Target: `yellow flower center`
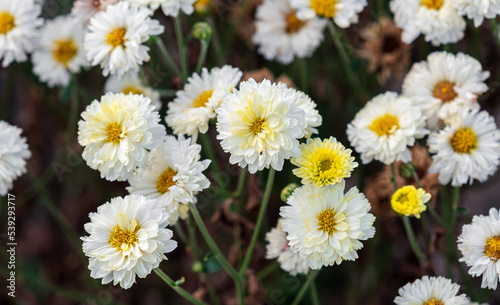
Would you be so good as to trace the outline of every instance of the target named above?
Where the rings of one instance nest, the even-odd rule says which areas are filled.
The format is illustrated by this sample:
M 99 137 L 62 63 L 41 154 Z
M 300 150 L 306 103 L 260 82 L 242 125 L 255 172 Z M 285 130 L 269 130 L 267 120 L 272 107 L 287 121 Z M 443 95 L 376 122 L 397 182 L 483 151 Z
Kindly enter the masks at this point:
M 122 92 L 127 95 L 131 93 L 132 94 L 136 95 L 140 95 L 144 93 L 142 89 L 139 87 L 132 85 L 128 86 L 125 86 L 127 87 L 123 88 Z
M 336 0 L 311 0 L 310 4 L 312 9 L 315 11 L 318 16 L 322 17 L 333 18 L 336 12 L 335 6 L 336 4 Z
M 413 186 L 409 185 L 401 188 L 396 191 L 393 195 L 391 199 L 391 205 L 394 211 L 400 215 L 413 216 L 420 217 L 420 213 L 426 210 L 423 200 L 419 197 L 419 191 Z M 422 195 L 426 192 L 423 189 L 419 189 Z
M 485 255 L 492 259 L 493 261 L 497 262 L 500 258 L 500 236 L 495 236 L 497 237 L 491 237 L 487 239 L 485 250 Z
M 450 144 L 455 151 L 459 153 L 465 153 L 470 154 L 473 149 L 477 148 L 477 137 L 474 132 L 470 127 L 465 128 L 461 128 L 456 131 L 450 140 Z
M 296 11 L 294 11 L 292 12 L 286 16 L 286 32 L 290 34 L 296 33 L 297 32 L 303 27 L 305 23 L 299 19 L 298 19 L 296 15 Z
M 444 305 L 444 302 L 441 301 L 437 299 L 433 298 L 434 299 L 431 299 L 424 303 L 424 305 Z
M 201 107 L 205 107 L 206 103 L 207 104 L 213 93 L 213 90 L 209 90 L 202 92 L 198 97 L 193 100 L 192 106 L 196 108 Z
M 250 129 L 253 134 L 257 134 L 263 131 L 263 129 L 267 127 L 268 125 L 267 120 L 263 118 L 257 118 L 259 119 L 255 119 L 250 127 Z
M 109 123 L 106 128 L 105 131 L 106 132 L 108 136 L 105 140 L 105 142 L 109 142 L 115 144 L 121 143 L 120 142 L 122 138 L 122 128 L 121 124 L 117 123 Z
M 115 28 L 112 32 L 108 33 L 106 37 L 106 43 L 111 46 L 112 46 L 113 49 L 119 46 L 123 46 L 125 42 L 125 35 L 127 31 L 125 28 Z
M 206 11 L 208 8 L 210 4 L 210 0 L 198 0 L 194 3 L 193 7 L 194 6 L 195 11 L 199 12 Z
M 114 227 L 109 237 L 109 242 L 111 246 L 120 250 L 125 250 L 129 247 L 135 244 L 138 240 L 137 233 L 140 228 L 135 219 L 128 230 L 122 229 L 118 224 Z
M 5 34 L 11 31 L 15 26 L 15 18 L 13 15 L 6 11 L 2 11 L 1 13 L 0 11 L 0 34 Z
M 448 102 L 454 99 L 457 95 L 454 89 L 454 84 L 448 81 L 440 81 L 442 82 L 438 82 L 434 88 L 433 92 L 433 96 L 439 99 L 443 102 Z
M 67 66 L 69 62 L 73 59 L 77 52 L 77 48 L 73 39 L 69 39 L 65 40 L 59 40 L 55 42 L 55 46 L 52 50 L 54 59 L 60 63 L 64 66 Z
M 437 10 L 441 8 L 443 4 L 443 0 L 422 0 L 422 5 L 426 7 L 431 10 Z
M 395 116 L 390 114 L 386 114 L 380 117 L 379 117 L 372 122 L 369 126 L 369 128 L 373 131 L 379 136 L 386 136 L 394 134 L 395 132 L 399 127 L 399 121 L 398 117 Z
M 170 168 L 167 168 L 159 177 L 157 183 L 157 190 L 162 194 L 168 192 L 170 187 L 174 185 L 175 185 L 175 181 L 173 179 L 177 172 Z
M 328 233 L 330 235 L 337 230 L 335 227 L 337 223 L 335 219 L 336 214 L 333 211 L 333 209 L 327 209 L 319 214 L 318 216 L 319 226 L 318 230 Z

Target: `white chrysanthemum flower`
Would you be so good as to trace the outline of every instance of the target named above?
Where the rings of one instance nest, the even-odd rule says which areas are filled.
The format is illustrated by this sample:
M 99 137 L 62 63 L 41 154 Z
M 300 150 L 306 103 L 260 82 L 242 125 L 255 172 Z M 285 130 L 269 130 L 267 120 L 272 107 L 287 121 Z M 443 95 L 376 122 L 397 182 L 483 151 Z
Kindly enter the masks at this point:
M 40 77 L 41 82 L 47 82 L 49 87 L 60 86 L 65 86 L 69 84 L 72 73 L 79 73 L 82 67 L 88 64 L 86 58 L 83 43 L 85 32 L 83 25 L 76 18 L 69 16 L 61 16 L 47 22 L 41 30 L 39 44 L 32 56 L 33 68 L 33 72 Z
M 353 121 L 348 125 L 347 130 L 348 139 L 357 152 L 361 154 L 361 159 L 364 164 L 370 163 L 374 159 L 388 165 L 396 161 L 409 162 L 411 159 L 411 154 L 407 146 L 413 146 L 415 142 L 415 138 L 421 138 L 427 134 L 428 130 L 424 128 L 425 120 L 418 107 L 416 107 L 408 97 L 400 96 L 393 92 L 386 92 L 375 97 L 364 106 L 356 115 Z
M 285 83 L 279 83 L 277 85 L 278 88 L 284 91 L 283 94 L 289 94 L 293 96 L 293 98 L 297 98 L 297 106 L 305 111 L 305 119 L 307 127 L 306 128 L 306 133 L 304 137 L 309 138 L 314 134 L 318 133 L 317 127 L 319 127 L 322 123 L 322 117 L 319 112 L 316 108 L 316 103 L 307 95 L 303 92 L 293 88 L 289 88 Z
M 173 101 L 168 104 L 168 110 L 165 119 L 167 125 L 173 129 L 174 134 L 185 134 L 192 137 L 195 142 L 199 133 L 206 133 L 209 126 L 209 120 L 215 118 L 216 114 L 215 111 L 220 105 L 225 94 L 233 90 L 240 80 L 242 76 L 242 72 L 237 68 L 227 65 L 221 68 L 214 68 L 209 71 L 205 68 L 203 68 L 200 75 L 195 73 L 189 78 L 187 83 L 182 90 L 177 92 L 177 96 Z
M 393 12 L 396 25 L 402 29 L 402 41 L 410 45 L 421 33 L 425 36 L 425 40 L 432 43 L 435 47 L 442 44 L 455 43 L 463 38 L 466 23 L 462 16 L 459 14 L 454 0 L 392 0 L 390 4 L 391 11 Z
M 332 18 L 333 20 L 339 27 L 346 28 L 353 24 L 358 22 L 358 14 L 364 9 L 367 4 L 367 0 L 290 0 L 292 5 L 297 11 L 297 16 L 302 20 L 307 20 L 314 17 Z
M 283 230 L 281 226 L 282 218 L 280 218 L 276 228 L 272 228 L 270 232 L 266 233 L 266 240 L 268 243 L 266 246 L 266 259 L 275 259 L 279 262 L 280 266 L 283 270 L 289 272 L 293 276 L 300 274 L 307 274 L 309 270 L 309 267 L 306 261 L 299 256 L 298 254 L 291 251 L 288 245 L 287 234 Z
M 89 216 L 91 221 L 85 225 L 85 229 L 89 236 L 83 237 L 83 252 L 90 258 L 88 267 L 91 271 L 91 277 L 97 279 L 102 278 L 102 284 L 106 284 L 112 281 L 114 285 L 120 283 L 121 288 L 128 289 L 135 283 L 136 276 L 143 278 L 150 274 L 153 269 L 158 267 L 161 261 L 167 259 L 164 254 L 173 251 L 177 246 L 177 242 L 170 239 L 173 235 L 171 230 L 167 229 L 169 215 L 166 210 L 158 206 L 156 201 L 137 195 L 130 195 L 123 198 L 119 197 L 113 198 L 110 202 L 99 206 L 96 213 L 90 213 Z
M 115 4 L 121 0 L 76 0 L 73 4 L 72 11 L 71 9 L 71 14 L 82 21 L 83 23 L 87 23 L 91 17 L 100 11 L 105 10 L 108 5 Z
M 432 173 L 439 173 L 439 180 L 442 185 L 450 183 L 454 186 L 460 186 L 467 183 L 472 183 L 474 179 L 483 182 L 487 180 L 488 176 L 493 175 L 496 171 L 500 161 L 500 131 L 497 127 L 493 117 L 485 111 L 478 112 L 477 110 L 464 110 L 458 119 L 453 122 L 442 130 L 432 133 L 429 137 L 429 152 L 434 153 L 433 157 L 433 162 L 428 171 Z
M 284 231 L 288 234 L 287 238 L 292 252 L 297 252 L 307 263 L 311 269 L 319 269 L 323 266 L 330 266 L 334 264 L 339 264 L 344 260 L 354 260 L 358 258 L 357 251 L 363 247 L 361 240 L 366 240 L 373 237 L 375 232 L 373 225 L 375 218 L 369 211 L 371 206 L 362 193 L 361 194 L 355 186 L 344 195 L 345 181 L 339 183 L 319 188 L 311 184 L 304 185 L 294 191 L 287 201 L 287 205 L 280 208 L 280 215 L 283 219 L 282 226 Z
M 455 0 L 458 10 L 461 15 L 467 15 L 468 18 L 474 20 L 474 26 L 479 27 L 482 23 L 485 18 L 490 19 L 494 18 L 500 14 L 500 2 L 497 0 L 481 0 L 483 1 L 475 0 Z
M 13 181 L 26 172 L 26 160 L 31 157 L 31 153 L 26 142 L 26 138 L 21 137 L 22 129 L 15 126 L 11 125 L 4 121 L 0 121 L 0 143 L 3 143 L 0 146 L 0 196 L 5 196 L 9 190 L 13 187 Z
M 149 87 L 144 86 L 138 74 L 136 73 L 128 73 L 121 77 L 114 76 L 110 76 L 107 80 L 105 84 L 105 93 L 109 92 L 116 93 L 130 94 L 143 95 L 151 100 L 151 104 L 155 107 L 155 110 L 161 110 L 161 104 L 160 93 Z
M 35 0 L 0 0 L 0 59 L 3 67 L 7 67 L 12 61 L 23 62 L 27 60 L 27 54 L 32 52 L 35 46 L 35 42 L 38 34 L 36 29 L 43 24 L 43 20 L 40 16 L 42 8 L 41 4 L 35 3 Z
M 217 110 L 217 123 L 218 138 L 224 151 L 230 153 L 229 163 L 237 164 L 243 168 L 247 166 L 250 173 L 254 173 L 270 166 L 279 171 L 282 170 L 284 160 L 293 157 L 297 157 L 300 153 L 298 140 L 306 134 L 305 111 L 297 106 L 297 96 L 283 93 L 276 84 L 271 84 L 269 79 L 257 84 L 254 79 L 240 83 L 240 90 L 235 90 L 225 95 L 221 106 Z
M 399 289 L 399 296 L 396 297 L 394 301 L 397 305 L 413 305 L 418 304 L 427 305 L 425 304 L 434 305 L 442 304 L 451 305 L 468 305 L 469 303 L 466 294 L 458 295 L 460 287 L 459 285 L 454 283 L 449 279 L 442 277 L 431 277 L 425 276 L 412 283 L 409 283 Z
M 124 0 L 128 2 L 133 6 L 138 6 L 149 7 L 153 12 L 160 7 L 166 16 L 177 17 L 181 9 L 187 16 L 192 14 L 194 10 L 194 4 L 197 0 Z
M 469 272 L 474 277 L 483 275 L 482 280 L 481 288 L 497 289 L 500 278 L 500 211 L 495 208 L 491 208 L 488 216 L 480 215 L 474 216 L 471 224 L 463 226 L 461 235 L 458 238 L 458 248 L 461 252 L 463 256 L 459 261 L 463 262 L 470 267 Z
M 150 99 L 139 95 L 130 95 L 108 93 L 102 97 L 100 101 L 94 100 L 81 115 L 83 119 L 79 122 L 78 141 L 84 148 L 83 157 L 91 168 L 99 170 L 102 177 L 110 181 L 116 180 L 121 181 L 125 180 L 138 168 L 143 168 L 149 165 L 147 149 L 153 149 L 161 145 L 166 134 L 165 127 L 159 123 L 159 115 L 150 104 Z
M 143 44 L 153 35 L 158 35 L 163 33 L 164 28 L 158 21 L 151 18 L 149 9 L 141 7 L 133 8 L 126 2 L 120 2 L 116 4 L 108 6 L 106 10 L 98 13 L 90 20 L 89 31 L 85 37 L 85 49 L 87 53 L 87 57 L 93 66 L 100 64 L 103 69 L 103 75 L 106 76 L 109 74 L 121 76 L 128 72 L 139 72 L 139 66 L 150 59 L 148 54 L 149 48 Z
M 159 147 L 151 151 L 149 155 L 150 164 L 148 168 L 144 169 L 139 169 L 129 180 L 130 185 L 127 189 L 130 193 L 142 195 L 152 199 L 158 199 L 159 205 L 167 207 L 171 214 L 169 220 L 170 224 L 176 224 L 178 217 L 185 218 L 187 210 L 187 203 L 195 203 L 196 199 L 195 195 L 199 192 L 209 187 L 210 183 L 206 176 L 202 173 L 209 165 L 211 161 L 207 160 L 200 161 L 201 144 L 193 144 L 190 138 L 185 139 L 181 134 L 178 139 L 174 136 L 167 136 L 163 144 Z M 179 205 L 186 205 L 186 207 L 179 209 Z
M 252 37 L 252 42 L 259 46 L 257 51 L 264 56 L 267 60 L 271 60 L 275 59 L 281 63 L 288 64 L 292 62 L 295 57 L 302 58 L 311 56 L 320 44 L 324 37 L 323 31 L 328 21 L 315 17 L 305 20 L 300 20 L 296 15 L 296 10 L 290 6 L 290 0 L 267 0 L 257 8 L 255 25 L 256 30 Z
M 449 123 L 457 117 L 462 109 L 466 108 L 473 109 L 480 109 L 477 101 L 477 97 L 488 90 L 488 86 L 483 82 L 489 77 L 489 72 L 482 70 L 481 62 L 469 56 L 462 53 L 455 54 L 444 52 L 433 52 L 427 57 L 427 61 L 415 63 L 407 75 L 402 86 L 402 94 L 411 98 L 416 106 L 420 107 L 427 120 L 427 124 L 429 128 L 434 129 L 438 126 L 439 120 Z

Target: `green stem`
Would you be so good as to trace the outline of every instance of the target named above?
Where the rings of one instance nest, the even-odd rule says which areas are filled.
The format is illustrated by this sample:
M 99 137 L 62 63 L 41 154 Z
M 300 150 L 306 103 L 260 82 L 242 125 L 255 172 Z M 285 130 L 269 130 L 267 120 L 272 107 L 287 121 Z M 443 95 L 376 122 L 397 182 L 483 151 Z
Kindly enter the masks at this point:
M 173 280 L 159 268 L 155 268 L 154 271 L 163 281 L 181 296 L 193 304 L 200 305 L 207 305 L 207 304 L 194 298 L 192 295 L 181 287 Z
M 162 56 L 163 61 L 166 65 L 168 69 L 169 67 L 175 74 L 179 76 L 181 75 L 181 71 L 179 69 L 177 65 L 168 51 L 161 37 L 156 37 L 155 41 L 156 41 L 157 46 Z
M 190 245 L 194 255 L 195 259 L 199 262 L 200 258 L 198 250 L 197 241 L 194 224 L 191 220 L 189 216 L 186 220 L 188 222 L 187 223 L 189 238 L 189 245 Z
M 219 169 L 218 161 L 214 150 L 208 134 L 199 134 L 199 137 L 202 144 L 202 148 L 207 155 L 207 156 L 211 161 L 210 166 L 213 172 L 214 178 L 219 188 L 226 192 L 226 183 L 221 178 L 221 173 Z
M 189 244 L 189 242 L 181 226 L 179 221 L 174 225 L 175 232 L 179 237 L 181 240 L 183 244 Z
M 258 272 L 257 275 L 258 279 L 261 280 L 268 276 L 270 274 L 280 266 L 280 264 L 276 261 L 274 261 L 274 262 L 265 267 Z
M 416 239 L 415 235 L 411 226 L 410 221 L 408 216 L 402 216 L 402 218 L 406 233 L 412 250 L 419 261 L 421 266 L 425 264 L 427 260 L 425 256 L 421 250 Z
M 180 56 L 181 66 L 181 72 L 182 72 L 181 76 L 184 83 L 187 81 L 187 75 L 188 71 L 187 64 L 187 58 L 186 54 L 187 50 L 186 46 L 184 44 L 184 37 L 182 31 L 182 23 L 181 25 L 180 13 L 174 20 L 175 31 L 176 33 L 179 52 Z
M 311 304 L 314 305 L 320 305 L 318 293 L 316 286 L 315 281 L 312 281 L 311 286 L 310 292 L 311 300 Z
M 422 186 L 419 178 L 417 173 L 415 169 L 414 168 L 412 174 L 416 184 L 418 188 L 422 188 Z
M 200 73 L 203 66 L 205 62 L 206 57 L 209 44 L 210 44 L 209 41 L 203 40 L 200 41 L 201 45 L 201 48 L 199 56 L 198 61 L 196 68 L 196 73 Z
M 301 301 L 309 287 L 315 279 L 319 272 L 320 271 L 315 270 L 310 272 L 309 273 L 306 280 L 302 286 L 294 300 L 291 304 L 292 305 L 296 305 L 300 304 Z
M 267 211 L 267 206 L 269 202 L 270 196 L 272 191 L 272 187 L 274 182 L 275 172 L 274 168 L 270 168 L 269 172 L 264 193 L 259 212 L 256 223 L 247 252 L 245 256 L 239 271 L 239 276 L 241 277 L 244 275 L 249 264 L 261 229 L 263 223 L 264 217 Z
M 237 186 L 235 191 L 232 195 L 233 198 L 238 198 L 242 196 L 244 188 L 246 184 L 246 179 L 248 175 L 248 171 L 246 168 L 242 168 L 240 172 L 240 174 L 238 178 Z
M 398 189 L 397 183 L 396 182 L 395 167 L 394 163 L 391 163 L 390 167 L 391 169 L 391 181 L 393 185 L 394 189 L 394 191 L 395 193 Z

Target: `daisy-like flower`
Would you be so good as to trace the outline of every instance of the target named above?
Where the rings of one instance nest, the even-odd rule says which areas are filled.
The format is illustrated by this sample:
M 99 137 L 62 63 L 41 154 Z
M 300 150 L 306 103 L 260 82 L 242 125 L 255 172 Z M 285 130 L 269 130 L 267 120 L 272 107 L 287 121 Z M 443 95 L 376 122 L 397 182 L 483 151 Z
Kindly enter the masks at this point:
M 494 0 L 476 1 L 478 0 L 455 0 L 458 10 L 461 15 L 467 15 L 468 18 L 474 20 L 474 27 L 479 27 L 482 23 L 485 18 L 490 19 L 494 18 L 500 14 L 500 4 L 498 1 Z
M 158 35 L 162 33 L 164 28 L 158 21 L 151 18 L 149 9 L 141 7 L 131 8 L 127 2 L 120 2 L 116 4 L 108 6 L 106 10 L 98 13 L 90 20 L 89 31 L 85 36 L 85 49 L 87 53 L 87 57 L 93 66 L 100 64 L 103 69 L 103 75 L 106 76 L 109 74 L 121 76 L 128 72 L 138 72 L 139 66 L 150 59 L 148 54 L 149 48 L 143 44 L 148 40 L 151 35 Z
M 49 87 L 60 86 L 65 86 L 69 84 L 71 78 L 71 74 L 80 72 L 81 68 L 87 64 L 83 44 L 85 30 L 82 24 L 76 18 L 69 16 L 61 16 L 47 22 L 41 30 L 39 45 L 32 55 L 33 67 L 33 72 L 38 75 L 41 81 L 47 82 Z
M 174 100 L 168 104 L 168 110 L 165 119 L 167 125 L 173 129 L 174 134 L 185 134 L 192 137 L 195 142 L 199 133 L 206 133 L 209 126 L 209 120 L 216 117 L 215 110 L 220 106 L 223 96 L 228 92 L 232 91 L 242 77 L 242 72 L 237 68 L 227 65 L 221 68 L 214 68 L 209 71 L 204 67 L 199 75 L 195 72 L 189 79 L 183 90 L 178 91 Z
M 292 62 L 295 57 L 301 58 L 308 57 L 317 49 L 324 37 L 323 32 L 327 22 L 326 20 L 315 17 L 304 20 L 298 19 L 295 9 L 291 7 L 290 0 L 267 0 L 257 8 L 255 25 L 256 30 L 252 37 L 252 41 L 258 46 L 258 52 L 264 56 L 267 60 L 271 60 L 275 59 L 281 63 L 288 64 Z
M 487 92 L 488 88 L 484 81 L 489 77 L 489 72 L 483 71 L 480 62 L 473 58 L 462 53 L 455 54 L 444 52 L 433 52 L 427 57 L 427 61 L 424 61 L 414 64 L 406 77 L 402 86 L 402 91 L 403 95 L 410 97 L 418 107 L 420 107 L 427 120 L 427 124 L 429 128 L 434 129 L 438 126 L 439 119 L 448 123 L 457 117 L 463 108 L 476 109 L 480 109 L 476 101 L 479 94 Z
M 293 276 L 300 274 L 307 274 L 309 270 L 309 267 L 306 261 L 299 256 L 298 254 L 291 251 L 288 245 L 287 234 L 283 230 L 281 226 L 282 218 L 280 218 L 276 228 L 272 228 L 270 232 L 266 233 L 266 240 L 268 243 L 266 246 L 266 259 L 277 259 L 282 269 L 288 272 Z
M 130 3 L 134 7 L 142 6 L 145 7 L 149 7 L 153 12 L 161 6 L 162 10 L 166 16 L 177 17 L 181 9 L 185 14 L 190 15 L 194 12 L 194 4 L 197 0 L 124 0 Z
M 454 283 L 449 279 L 442 277 L 431 277 L 425 276 L 412 283 L 409 283 L 399 289 L 399 296 L 396 297 L 394 301 L 397 305 L 412 305 L 416 304 L 429 305 L 468 305 L 469 303 L 466 294 L 458 295 L 460 287 L 459 285 Z
M 367 0 L 290 0 L 292 5 L 297 11 L 297 16 L 302 20 L 307 20 L 314 17 L 332 18 L 333 20 L 339 27 L 346 28 L 353 24 L 358 22 L 358 15 L 364 8 L 367 4 Z
M 31 157 L 31 153 L 26 142 L 26 138 L 21 137 L 22 129 L 15 126 L 11 125 L 4 121 L 0 121 L 0 143 L 3 143 L 0 146 L 0 196 L 5 196 L 9 190 L 13 187 L 13 181 L 26 172 L 26 160 Z
M 294 95 L 286 94 L 268 80 L 258 83 L 251 79 L 240 84 L 240 90 L 235 90 L 225 95 L 221 106 L 217 110 L 217 130 L 219 134 L 217 138 L 221 140 L 221 145 L 225 152 L 230 153 L 229 163 L 237 164 L 243 168 L 247 166 L 250 173 L 254 173 L 270 166 L 279 171 L 282 170 L 284 160 L 293 157 L 297 157 L 300 153 L 298 140 L 306 134 L 306 124 L 304 119 L 305 111 L 297 106 L 298 101 Z
M 202 173 L 209 165 L 211 161 L 207 160 L 200 161 L 201 146 L 198 144 L 193 144 L 190 138 L 185 139 L 181 134 L 178 139 L 174 136 L 167 136 L 161 146 L 151 151 L 149 155 L 150 164 L 148 168 L 144 169 L 139 169 L 129 180 L 130 185 L 127 189 L 130 193 L 142 195 L 152 199 L 158 199 L 159 205 L 166 207 L 171 213 L 169 220 L 170 224 L 175 224 L 180 216 L 183 220 L 187 215 L 187 204 L 196 202 L 195 194 L 209 187 L 210 183 L 206 176 Z M 179 208 L 180 204 L 185 206 Z
M 347 130 L 348 139 L 357 152 L 361 154 L 361 159 L 364 164 L 370 163 L 374 159 L 388 165 L 396 161 L 408 162 L 412 159 L 408 146 L 413 146 L 415 142 L 415 138 L 421 138 L 427 134 L 428 130 L 424 128 L 425 121 L 418 107 L 415 107 L 410 99 L 393 92 L 386 92 L 375 97 L 365 105 L 365 107 L 357 113 L 353 121 L 348 125 Z
M 311 184 L 307 184 L 295 190 L 287 201 L 287 205 L 280 208 L 280 216 L 284 218 L 282 222 L 283 231 L 287 233 L 287 237 L 291 251 L 296 252 L 305 260 L 311 269 L 319 269 L 323 266 L 330 266 L 334 264 L 339 264 L 344 260 L 354 260 L 358 258 L 357 251 L 364 245 L 359 241 L 373 238 L 375 231 L 373 225 L 375 217 L 369 213 L 370 205 L 362 193 L 355 187 L 351 189 L 344 195 L 345 181 L 336 184 L 318 188 Z
M 91 17 L 100 11 L 105 10 L 108 5 L 115 4 L 121 0 L 77 0 L 73 3 L 73 7 L 71 13 L 71 14 L 85 23 L 87 23 Z
M 351 150 L 346 148 L 332 136 L 331 138 L 322 140 L 318 138 L 312 139 L 308 139 L 307 142 L 300 145 L 301 155 L 296 158 L 291 158 L 291 163 L 299 167 L 292 171 L 297 177 L 302 178 L 302 184 L 312 183 L 315 187 L 320 187 L 333 184 L 338 183 L 344 179 L 350 177 L 352 170 L 359 165 L 351 155 Z
M 394 14 L 395 23 L 403 30 L 402 37 L 403 41 L 409 44 L 415 40 L 420 34 L 424 35 L 426 41 L 431 42 L 434 46 L 438 46 L 442 44 L 455 43 L 463 38 L 466 23 L 458 11 L 454 0 L 392 0 L 389 7 Z
M 487 180 L 488 176 L 493 175 L 496 171 L 500 161 L 500 131 L 497 127 L 493 117 L 485 111 L 478 112 L 477 110 L 464 110 L 457 120 L 453 121 L 451 125 L 447 126 L 442 130 L 432 133 L 429 137 L 429 152 L 434 153 L 433 157 L 433 162 L 428 171 L 432 173 L 439 173 L 439 179 L 441 184 L 447 184 L 451 181 L 452 186 L 460 186 L 467 183 L 472 183 L 474 179 L 483 182 Z
M 143 168 L 149 165 L 147 149 L 153 149 L 161 145 L 166 134 L 165 127 L 159 123 L 160 119 L 159 115 L 150 104 L 150 99 L 139 95 L 130 95 L 108 93 L 102 97 L 100 101 L 94 100 L 81 115 L 83 119 L 79 121 L 78 141 L 84 148 L 83 157 L 91 168 L 99 170 L 102 178 L 112 181 L 116 180 L 121 181 L 125 180 L 138 168 Z
M 156 111 L 161 109 L 161 104 L 160 93 L 149 87 L 144 86 L 142 82 L 137 73 L 126 73 L 123 77 L 111 76 L 107 79 L 105 86 L 105 92 L 119 93 L 128 94 L 143 95 L 151 100 L 151 104 L 155 107 Z
M 430 193 L 426 193 L 424 189 L 420 188 L 416 188 L 412 185 L 408 185 L 398 189 L 392 196 L 391 201 L 391 205 L 393 210 L 397 213 L 401 215 L 408 216 L 413 216 L 420 219 L 420 214 L 425 211 L 428 207 L 424 204 L 429 201 L 431 197 Z
M 497 289 L 500 278 L 500 211 L 495 208 L 491 208 L 488 216 L 480 215 L 473 216 L 472 223 L 463 226 L 461 235 L 458 238 L 458 248 L 461 252 L 463 256 L 459 261 L 463 262 L 470 267 L 469 272 L 474 277 L 483 275 L 482 280 L 481 288 Z
M 172 240 L 172 231 L 166 228 L 169 216 L 166 210 L 158 206 L 156 201 L 137 195 L 130 195 L 123 198 L 119 197 L 113 198 L 110 202 L 98 207 L 97 213 L 90 213 L 90 222 L 85 225 L 85 229 L 89 236 L 82 237 L 83 243 L 83 252 L 90 258 L 88 267 L 91 271 L 91 277 L 97 279 L 102 278 L 102 285 L 113 281 L 113 285 L 120 283 L 121 288 L 128 289 L 135 283 L 136 276 L 143 278 L 150 274 L 153 269 L 158 267 L 161 261 L 167 259 L 164 254 L 173 251 L 177 246 L 177 242 Z
M 319 112 L 316 108 L 316 103 L 307 95 L 303 92 L 293 88 L 289 88 L 286 84 L 282 82 L 278 82 L 277 87 L 282 90 L 284 95 L 292 95 L 293 99 L 297 99 L 297 107 L 298 107 L 305 111 L 306 133 L 304 136 L 306 138 L 310 138 L 314 134 L 318 133 L 317 127 L 319 127 L 322 123 L 322 117 Z
M 9 0 L 0 0 L 0 59 L 3 67 L 7 67 L 12 61 L 23 62 L 27 60 L 27 54 L 32 52 L 34 48 L 37 35 L 37 28 L 43 24 L 43 20 L 40 16 L 42 8 L 41 4 L 35 3 L 35 0 L 19 0 L 15 1 Z

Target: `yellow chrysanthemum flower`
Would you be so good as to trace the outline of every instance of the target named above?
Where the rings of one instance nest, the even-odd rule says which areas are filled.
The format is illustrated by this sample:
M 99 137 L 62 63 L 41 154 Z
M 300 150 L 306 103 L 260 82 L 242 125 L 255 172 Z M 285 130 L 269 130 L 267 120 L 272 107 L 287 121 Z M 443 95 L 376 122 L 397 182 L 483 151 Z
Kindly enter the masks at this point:
M 425 203 L 429 201 L 431 197 L 430 193 L 426 193 L 424 189 L 420 188 L 418 189 L 411 185 L 407 185 L 397 190 L 393 195 L 391 199 L 391 205 L 393 210 L 397 213 L 401 215 L 409 216 L 413 216 L 420 219 L 420 214 L 427 209 Z
M 331 138 L 322 140 L 318 138 L 312 139 L 308 139 L 306 143 L 300 144 L 301 154 L 299 157 L 290 159 L 293 164 L 299 167 L 292 171 L 297 176 L 302 178 L 302 184 L 307 184 L 311 183 L 317 187 L 321 187 L 338 183 L 344 179 L 351 176 L 351 172 L 358 164 L 351 155 L 351 150 L 346 148 L 332 136 Z

